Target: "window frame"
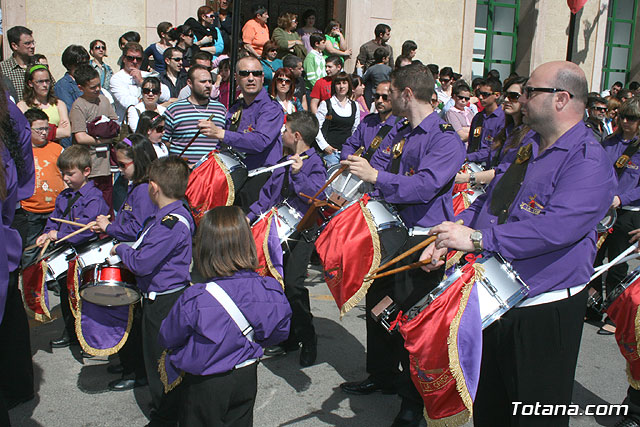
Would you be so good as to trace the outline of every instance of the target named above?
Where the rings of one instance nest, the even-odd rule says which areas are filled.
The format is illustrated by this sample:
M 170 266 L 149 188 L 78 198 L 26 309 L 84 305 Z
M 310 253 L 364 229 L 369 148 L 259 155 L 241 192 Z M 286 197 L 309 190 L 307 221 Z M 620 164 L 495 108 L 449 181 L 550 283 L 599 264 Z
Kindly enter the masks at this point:
M 609 6 L 609 13 L 607 19 L 607 35 L 605 42 L 604 63 L 602 69 L 602 90 L 608 89 L 612 83 L 610 80 L 610 73 L 624 73 L 625 77 L 623 84 L 627 83 L 629 79 L 632 62 L 633 50 L 635 31 L 635 22 L 637 17 L 638 5 L 638 0 L 633 0 L 633 14 L 631 19 L 623 19 L 616 16 L 617 5 L 619 0 L 612 0 Z M 623 48 L 628 50 L 626 69 L 611 68 L 611 55 L 614 48 Z M 617 23 L 631 24 L 631 30 L 629 40 L 629 44 L 618 44 L 614 43 L 615 27 Z
M 485 34 L 485 51 L 483 58 L 478 58 L 472 57 L 472 63 L 483 63 L 483 75 L 485 75 L 493 68 L 491 64 L 505 64 L 510 65 L 510 70 L 512 73 L 515 68 L 520 6 L 520 0 L 514 0 L 513 4 L 498 0 L 477 0 L 476 9 L 477 16 L 477 6 L 487 6 L 487 29 L 482 29 L 474 26 L 474 39 L 476 34 Z M 514 27 L 512 32 L 498 31 L 494 30 L 495 7 L 504 7 L 514 9 Z M 512 39 L 511 59 L 507 60 L 501 59 L 492 59 L 493 49 L 493 36 L 497 35 L 510 36 Z

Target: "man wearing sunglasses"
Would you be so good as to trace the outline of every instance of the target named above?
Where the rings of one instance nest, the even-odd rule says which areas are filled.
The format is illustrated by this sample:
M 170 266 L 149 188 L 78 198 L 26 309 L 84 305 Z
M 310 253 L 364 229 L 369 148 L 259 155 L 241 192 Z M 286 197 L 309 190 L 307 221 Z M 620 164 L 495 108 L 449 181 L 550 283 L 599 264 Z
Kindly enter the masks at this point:
M 203 135 L 218 139 L 237 151 L 247 154 L 243 161 L 249 170 L 255 169 L 259 167 L 274 165 L 282 156 L 282 150 L 281 129 L 284 122 L 284 113 L 282 107 L 263 88 L 263 70 L 261 62 L 251 56 L 239 59 L 236 65 L 236 79 L 242 95 L 229 109 L 224 128 L 205 120 L 200 120 L 199 125 Z M 248 179 L 237 195 L 235 204 L 241 206 L 247 213 L 249 208 L 258 198 L 261 189 L 271 175 L 264 173 Z
M 120 121 L 124 119 L 126 111 L 129 106 L 138 104 L 142 98 L 141 86 L 144 78 L 151 74 L 140 70 L 143 58 L 143 48 L 139 43 L 133 42 L 129 42 L 124 46 L 122 59 L 123 61 L 123 69 L 113 75 L 110 81 L 110 91 L 113 96 L 115 103 L 115 109 Z M 170 100 L 170 93 L 169 88 L 165 85 L 161 83 L 161 93 L 158 102 L 165 103 Z
M 473 413 L 475 426 L 536 425 L 555 426 L 568 425 L 570 416 L 563 413 L 536 418 L 523 415 L 512 402 L 521 402 L 525 405 L 570 405 L 587 298 L 585 286 L 593 271 L 593 261 L 596 254 L 596 226 L 610 207 L 617 180 L 606 152 L 583 122 L 588 86 L 584 72 L 575 64 L 563 61 L 545 63 L 534 70 L 519 99 L 524 123 L 536 132 L 530 143 L 520 148 L 517 159 L 504 173 L 490 182 L 486 193 L 458 216 L 466 225 L 445 222 L 431 229 L 430 234 L 437 235 L 436 242 L 425 249 L 420 259 L 433 259 L 424 269 L 433 270 L 444 264 L 437 258 L 449 250 L 490 254 L 497 251 L 509 262 L 529 288 L 528 297 L 483 331 L 482 361 Z
M 160 79 L 161 83 L 167 86 L 170 92 L 170 98 L 178 98 L 180 92 L 187 84 L 187 74 L 183 68 L 183 53 L 178 49 L 174 47 L 170 47 L 164 51 L 163 56 L 166 66 L 166 70 L 160 74 Z
M 471 123 L 468 139 L 467 154 L 467 161 L 483 164 L 490 164 L 491 148 L 494 137 L 505 127 L 505 115 L 502 107 L 497 104 L 502 88 L 500 81 L 494 78 L 489 78 L 479 84 L 476 93 L 483 108 L 482 112 L 475 115 Z
M 607 111 L 607 101 L 599 96 L 591 96 L 588 98 L 587 111 L 588 116 L 585 120 L 586 126 L 591 129 L 594 135 L 599 142 L 603 141 L 609 133 L 604 124 Z

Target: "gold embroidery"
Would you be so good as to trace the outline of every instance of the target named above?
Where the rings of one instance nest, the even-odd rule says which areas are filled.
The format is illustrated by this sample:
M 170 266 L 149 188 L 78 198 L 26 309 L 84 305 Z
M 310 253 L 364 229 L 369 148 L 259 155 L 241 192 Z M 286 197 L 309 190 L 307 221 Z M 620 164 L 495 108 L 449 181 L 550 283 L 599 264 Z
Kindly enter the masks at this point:
M 404 145 L 405 145 L 405 138 L 402 139 L 402 140 L 393 146 L 393 158 L 398 158 L 402 154 Z

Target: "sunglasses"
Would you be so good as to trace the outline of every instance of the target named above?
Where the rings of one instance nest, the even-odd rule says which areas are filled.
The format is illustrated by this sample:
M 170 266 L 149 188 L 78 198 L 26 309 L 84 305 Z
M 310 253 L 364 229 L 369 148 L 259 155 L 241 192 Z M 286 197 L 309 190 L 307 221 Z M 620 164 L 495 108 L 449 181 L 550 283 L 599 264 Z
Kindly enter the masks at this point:
M 172 57 L 171 60 L 178 62 L 182 62 L 183 61 L 183 57 Z
M 259 77 L 263 75 L 263 70 L 238 70 L 238 75 L 242 77 L 247 77 L 251 74 L 255 77 Z
M 460 95 L 456 95 L 457 98 L 464 101 L 469 101 L 470 99 L 470 97 L 462 96 Z
M 494 93 L 490 92 L 477 91 L 477 96 L 480 97 L 486 98 L 492 96 L 493 94 Z
M 276 79 L 278 83 L 286 84 L 290 84 L 291 80 L 287 78 L 283 78 L 281 77 Z
M 142 88 L 142 93 L 147 95 L 150 94 L 158 95 L 162 92 L 161 91 L 160 89 L 150 88 Z
M 526 93 L 527 98 L 530 98 L 533 93 L 536 92 L 550 93 L 567 92 L 569 95 L 571 99 L 575 96 L 565 89 L 557 88 L 535 87 L 527 86 L 523 88 L 525 93 Z
M 441 83 L 445 84 L 451 81 L 451 79 L 441 79 L 443 78 L 439 79 Z
M 374 100 L 377 100 L 378 98 L 382 98 L 383 101 L 387 101 L 389 99 L 389 95 L 388 94 L 384 94 L 374 93 L 373 96 Z
M 161 125 L 157 126 L 153 128 L 156 132 L 161 133 L 165 132 L 164 131 L 164 125 Z
M 505 96 L 509 101 L 513 102 L 518 101 L 522 94 L 521 94 L 517 92 L 506 92 Z
M 592 107 L 592 109 L 597 111 L 600 112 L 606 112 L 607 110 L 607 108 L 605 107 Z
M 142 61 L 142 57 L 127 55 L 125 55 L 124 58 L 131 62 L 140 62 Z
M 106 48 L 106 46 L 103 46 L 98 45 L 94 46 L 94 49 L 99 50 L 105 50 Z
M 204 15 L 208 18 L 214 18 L 215 15 L 213 13 L 212 14 Z
M 621 115 L 619 116 L 621 121 L 636 122 L 640 121 L 640 117 L 628 115 Z
M 119 169 L 125 169 L 129 166 L 134 163 L 134 161 L 130 161 L 125 163 L 119 162 L 116 163 Z

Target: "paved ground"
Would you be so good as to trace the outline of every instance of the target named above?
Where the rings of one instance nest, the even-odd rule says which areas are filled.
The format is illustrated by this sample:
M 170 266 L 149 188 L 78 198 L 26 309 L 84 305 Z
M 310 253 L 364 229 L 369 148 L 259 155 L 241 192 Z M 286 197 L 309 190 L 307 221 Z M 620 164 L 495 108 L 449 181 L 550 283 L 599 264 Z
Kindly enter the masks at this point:
M 342 393 L 338 386 L 341 382 L 364 378 L 364 354 L 365 348 L 364 305 L 357 306 L 340 321 L 337 308 L 318 272 L 311 270 L 309 284 L 319 341 L 319 353 L 317 365 L 303 369 L 298 368 L 297 353 L 265 361 L 259 366 L 259 388 L 255 411 L 255 426 L 386 426 L 390 425 L 399 408 L 399 399 L 395 396 L 376 394 L 369 396 L 352 396 Z M 49 340 L 59 335 L 62 325 L 59 319 L 47 324 L 33 324 L 31 330 L 37 394 L 35 399 L 10 411 L 13 426 L 141 426 L 146 424 L 150 398 L 147 387 L 125 392 L 109 392 L 106 384 L 118 376 L 107 373 L 106 366 L 113 361 L 98 358 L 82 361 L 79 347 L 51 350 L 48 344 Z M 581 351 L 574 389 L 574 402 L 583 408 L 589 404 L 620 403 L 625 396 L 627 384 L 623 358 L 619 353 L 613 336 L 596 335 L 597 325 L 585 324 Z M 576 417 L 571 420 L 571 426 L 614 425 L 618 417 Z M 52 296 L 52 304 L 57 304 L 57 299 Z M 59 307 L 53 312 L 59 317 Z

